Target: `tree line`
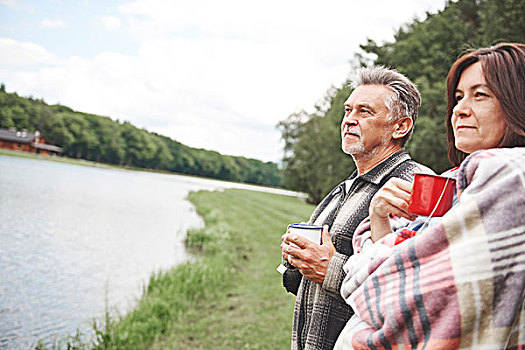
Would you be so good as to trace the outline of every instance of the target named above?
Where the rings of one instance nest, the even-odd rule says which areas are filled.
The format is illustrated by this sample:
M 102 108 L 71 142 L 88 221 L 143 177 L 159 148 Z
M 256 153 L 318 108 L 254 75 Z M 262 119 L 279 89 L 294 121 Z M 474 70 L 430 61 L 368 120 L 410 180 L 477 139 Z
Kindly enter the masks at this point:
M 450 67 L 460 54 L 467 49 L 489 46 L 502 41 L 525 43 L 525 0 L 460 0 L 455 2 L 448 2 L 443 10 L 435 14 L 428 13 L 424 20 L 414 20 L 398 29 L 393 42 L 377 43 L 370 39 L 360 47 L 364 51 L 355 55 L 352 61 L 352 66 L 382 65 L 394 68 L 408 77 L 417 85 L 422 97 L 422 103 L 414 133 L 407 147 L 413 159 L 429 166 L 439 173 L 451 167 L 447 157 L 447 148 L 445 116 L 446 106 L 446 76 Z M 318 202 L 337 184 L 350 175 L 355 168 L 351 157 L 341 152 L 340 137 L 340 123 L 344 114 L 343 104 L 351 92 L 347 81 L 343 86 L 330 88 L 313 113 L 299 112 L 291 115 L 277 125 L 285 144 L 283 163 L 284 185 L 308 193 L 310 202 Z
M 165 136 L 135 127 L 131 123 L 115 121 L 107 117 L 75 111 L 68 107 L 60 105 L 48 105 L 43 100 L 20 96 L 16 93 L 7 93 L 4 83 L 0 85 L 0 128 L 15 128 L 19 130 L 26 129 L 32 132 L 38 130 L 51 143 L 61 147 L 65 156 L 124 166 L 153 169 L 239 182 L 272 186 L 282 186 L 282 174 L 276 163 L 236 156 L 223 155 L 214 151 L 192 148 Z

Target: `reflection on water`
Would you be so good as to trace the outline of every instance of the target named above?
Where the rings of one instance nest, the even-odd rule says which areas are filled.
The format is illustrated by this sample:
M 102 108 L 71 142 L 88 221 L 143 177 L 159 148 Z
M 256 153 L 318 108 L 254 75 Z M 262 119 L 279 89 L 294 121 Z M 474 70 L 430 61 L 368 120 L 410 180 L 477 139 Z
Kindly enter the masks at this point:
M 78 327 L 89 329 L 90 319 L 103 315 L 106 303 L 122 312 L 129 310 L 140 295 L 141 288 L 153 271 L 170 267 L 186 259 L 182 241 L 187 227 L 202 225 L 191 204 L 184 199 L 189 191 L 227 187 L 251 188 L 250 186 L 182 176 L 95 168 L 28 159 L 0 156 L 0 349 L 28 348 L 40 338 L 49 343 L 55 337 L 73 333 Z

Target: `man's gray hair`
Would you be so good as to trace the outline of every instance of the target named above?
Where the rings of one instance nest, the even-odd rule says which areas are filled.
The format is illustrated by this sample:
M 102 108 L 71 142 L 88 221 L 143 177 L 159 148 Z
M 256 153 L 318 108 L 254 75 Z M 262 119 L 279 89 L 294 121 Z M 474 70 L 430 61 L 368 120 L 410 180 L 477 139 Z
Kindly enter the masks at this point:
M 418 109 L 421 104 L 421 96 L 416 86 L 406 77 L 394 69 L 389 69 L 383 66 L 374 66 L 372 67 L 365 67 L 358 69 L 351 85 L 354 89 L 361 85 L 383 85 L 391 89 L 392 93 L 389 99 L 385 103 L 390 112 L 388 120 L 392 122 L 396 121 L 401 118 L 408 116 L 413 120 L 413 127 L 407 135 L 400 140 L 403 147 L 410 137 L 413 131 L 418 114 Z

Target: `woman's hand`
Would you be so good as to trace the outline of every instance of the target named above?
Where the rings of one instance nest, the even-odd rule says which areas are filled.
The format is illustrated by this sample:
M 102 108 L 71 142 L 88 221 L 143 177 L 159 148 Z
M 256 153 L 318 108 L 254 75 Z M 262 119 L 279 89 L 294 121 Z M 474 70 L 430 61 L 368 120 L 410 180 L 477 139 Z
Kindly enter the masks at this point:
M 408 208 L 412 187 L 412 183 L 398 178 L 392 178 L 375 194 L 371 201 L 369 210 L 371 229 L 371 238 L 373 242 L 378 240 L 387 234 L 392 232 L 389 219 L 390 213 L 413 221 L 417 216 L 409 213 Z

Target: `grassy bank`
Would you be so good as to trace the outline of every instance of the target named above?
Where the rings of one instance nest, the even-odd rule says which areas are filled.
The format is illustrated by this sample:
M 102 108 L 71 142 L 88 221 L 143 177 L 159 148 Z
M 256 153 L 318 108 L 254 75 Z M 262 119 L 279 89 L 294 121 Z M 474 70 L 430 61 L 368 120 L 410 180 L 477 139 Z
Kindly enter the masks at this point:
M 0 155 L 31 159 L 55 162 L 69 164 L 85 166 L 108 169 L 114 169 L 129 170 L 151 172 L 163 173 L 167 174 L 179 174 L 173 172 L 166 171 L 154 169 L 134 167 L 132 166 L 104 163 L 82 159 L 83 158 L 72 158 L 64 156 L 57 156 L 45 155 L 15 150 L 0 149 Z M 178 175 L 186 175 L 184 174 L 180 174 Z
M 91 347 L 103 349 L 289 349 L 294 296 L 286 293 L 281 285 L 281 276 L 275 269 L 280 262 L 280 237 L 288 223 L 306 220 L 313 208 L 297 198 L 251 191 L 230 189 L 223 192 L 202 192 L 191 193 L 189 198 L 204 218 L 206 225 L 203 229 L 189 231 L 186 244 L 193 251 L 195 259 L 166 272 L 159 273 L 152 277 L 136 309 L 126 316 L 116 321 L 107 320 L 107 325 L 99 325 L 97 344 Z M 84 348 L 70 341 L 71 348 Z
M 61 156 L 49 156 L 33 153 L 14 150 L 0 149 L 0 155 L 22 158 L 25 158 L 39 160 L 50 161 L 62 163 L 87 166 L 103 168 L 125 168 L 115 165 L 107 164 L 81 159 L 72 158 Z

